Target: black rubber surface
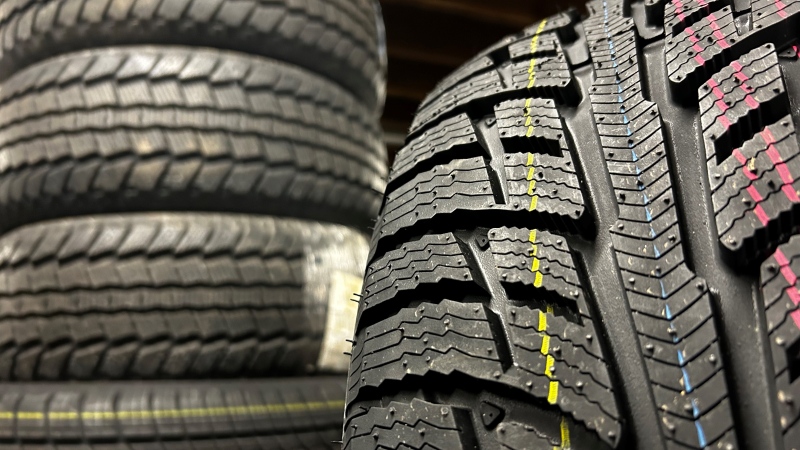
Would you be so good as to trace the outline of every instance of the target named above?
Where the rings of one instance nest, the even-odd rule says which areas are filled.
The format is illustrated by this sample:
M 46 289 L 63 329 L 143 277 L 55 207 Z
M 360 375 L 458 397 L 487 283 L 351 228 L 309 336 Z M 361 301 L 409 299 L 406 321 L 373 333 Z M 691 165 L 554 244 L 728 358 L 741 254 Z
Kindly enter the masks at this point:
M 800 189 L 800 148 L 796 131 L 800 118 L 800 1 L 599 0 L 589 3 L 587 18 L 571 12 L 551 17 L 499 42 L 443 80 L 420 106 L 405 147 L 397 154 L 373 240 L 353 346 L 344 431 L 344 448 L 553 449 L 710 449 L 797 450 L 800 446 L 800 300 L 796 275 L 800 271 Z
M 335 448 L 331 440 L 337 440 L 342 424 L 341 410 L 344 404 L 344 380 L 338 377 L 305 378 L 300 377 L 292 379 L 170 382 L 159 381 L 131 383 L 113 382 L 73 383 L 12 383 L 0 387 L 0 449 L 126 450 L 219 449 L 252 450 L 266 449 L 285 450 L 327 450 Z
M 355 94 L 362 103 L 372 110 L 382 104 L 385 87 L 385 69 L 380 62 L 378 33 L 374 3 L 369 0 L 65 0 L 3 0 L 0 5 L 0 79 L 5 79 L 21 68 L 49 57 L 77 50 L 116 45 L 157 44 L 202 46 L 240 51 L 278 59 L 301 66 L 335 81 Z
M 0 94 L 0 230 L 45 219 L 96 213 L 169 210 L 249 212 L 282 215 L 335 222 L 367 228 L 377 214 L 386 172 L 385 154 L 376 117 L 344 90 L 311 73 L 271 60 L 230 52 L 182 47 L 127 47 L 86 51 L 51 59 L 20 72 L 5 83 Z
M 0 238 L 0 380 L 29 380 L 239 377 L 314 372 L 323 337 L 327 308 L 328 275 L 336 270 L 359 273 L 366 241 L 355 231 L 338 226 L 254 216 L 157 213 L 68 219 L 23 227 Z

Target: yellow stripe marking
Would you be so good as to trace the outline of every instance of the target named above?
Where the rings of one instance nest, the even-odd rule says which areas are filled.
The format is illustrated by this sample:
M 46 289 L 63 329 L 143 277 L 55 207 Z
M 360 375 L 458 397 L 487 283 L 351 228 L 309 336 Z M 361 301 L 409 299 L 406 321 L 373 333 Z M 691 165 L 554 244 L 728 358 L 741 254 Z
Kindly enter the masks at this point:
M 529 182 L 528 190 L 527 192 L 531 199 L 531 203 L 529 208 L 529 212 L 535 210 L 538 202 L 538 196 L 534 195 L 534 191 L 536 186 L 536 182 L 534 179 L 535 170 L 534 163 L 534 157 L 533 153 L 528 153 L 527 163 L 528 169 L 527 179 Z
M 539 36 L 543 31 L 547 23 L 548 19 L 543 19 L 540 23 L 531 41 L 531 54 L 536 53 L 538 46 L 538 42 Z
M 561 437 L 561 444 L 558 446 L 554 446 L 553 450 L 571 450 L 571 440 L 568 426 L 565 417 L 562 416 L 560 425 Z
M 553 356 L 549 354 L 550 336 L 546 333 L 547 325 L 547 314 L 553 314 L 553 306 L 548 304 L 546 308 L 546 312 L 539 310 L 539 321 L 537 330 L 542 334 L 542 345 L 540 350 L 542 354 L 546 356 L 545 375 L 550 378 L 548 395 L 547 399 L 549 404 L 555 404 L 558 397 L 558 382 L 552 379 L 552 370 L 556 361 Z
M 530 115 L 530 107 L 532 99 L 528 98 L 525 103 L 524 116 L 526 117 L 525 126 L 528 127 L 526 134 L 526 137 L 530 138 L 533 134 L 534 128 L 532 125 L 532 119 Z
M 549 404 L 554 404 L 557 402 L 558 394 L 558 382 L 552 379 L 552 369 L 554 365 L 554 359 L 552 355 L 548 355 L 547 357 L 545 374 L 551 379 L 549 386 L 549 390 L 547 399 Z
M 530 62 L 529 70 L 529 80 L 528 89 L 532 88 L 534 86 L 536 78 L 536 73 L 534 67 L 536 62 L 536 58 L 532 58 Z
M 538 202 L 538 196 L 533 196 L 531 199 L 530 208 L 529 206 L 529 211 L 533 211 L 536 209 Z
M 541 287 L 543 280 L 543 276 L 539 270 L 540 265 L 540 261 L 537 257 L 538 247 L 535 242 L 536 242 L 536 230 L 532 230 L 530 233 L 529 240 L 532 246 L 530 251 L 530 255 L 532 258 L 531 268 L 531 272 L 534 273 L 534 287 Z M 532 187 L 528 194 L 531 195 L 532 193 Z
M 534 285 L 534 287 L 541 287 L 543 282 L 543 277 L 541 273 L 542 272 L 537 272 L 535 276 Z
M 149 410 L 141 410 L 110 412 L 99 411 L 73 412 L 50 412 L 46 413 L 21 411 L 17 412 L 0 412 L 0 420 L 42 420 L 46 418 L 50 420 L 114 420 L 160 418 L 180 418 L 245 415 L 260 414 L 269 414 L 312 410 L 339 409 L 344 407 L 344 401 L 328 401 L 326 402 L 304 402 L 280 404 L 269 404 L 232 407 L 200 408 Z
M 547 23 L 547 19 L 543 19 L 540 23 L 534 35 L 531 40 L 531 55 L 535 54 L 538 48 L 539 36 L 544 29 Z M 529 83 L 528 88 L 530 89 L 535 83 L 536 74 L 534 69 L 536 58 L 532 58 L 530 62 L 529 73 Z

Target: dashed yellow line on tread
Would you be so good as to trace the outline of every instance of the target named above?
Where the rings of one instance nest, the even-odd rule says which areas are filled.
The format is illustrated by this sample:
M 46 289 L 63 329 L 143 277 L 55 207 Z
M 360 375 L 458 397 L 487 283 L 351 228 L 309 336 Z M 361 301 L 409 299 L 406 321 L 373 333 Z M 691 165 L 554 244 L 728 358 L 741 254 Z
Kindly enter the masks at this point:
M 545 375 L 550 379 L 547 399 L 549 404 L 554 404 L 557 402 L 558 394 L 558 382 L 553 379 L 553 369 L 555 362 L 555 360 L 553 356 L 549 354 L 550 341 L 550 337 L 547 333 L 547 314 L 553 314 L 553 306 L 548 304 L 546 308 L 546 312 L 539 310 L 539 321 L 537 329 L 542 335 L 542 344 L 540 351 L 546 358 L 545 371 Z
M 532 247 L 529 254 L 532 258 L 531 268 L 531 272 L 534 273 L 534 287 L 541 287 L 543 281 L 543 277 L 540 271 L 539 273 L 540 261 L 537 256 L 538 252 L 538 247 L 536 243 L 537 231 L 532 229 L 529 235 L 529 241 Z
M 536 182 L 534 178 L 535 171 L 534 162 L 534 157 L 533 153 L 528 153 L 527 164 L 528 170 L 527 179 L 529 183 L 528 190 L 528 195 L 531 196 L 531 202 L 529 207 L 529 211 L 534 211 L 538 203 L 538 196 L 533 194 L 536 186 Z
M 531 55 L 535 54 L 538 48 L 539 37 L 545 27 L 547 23 L 547 19 L 543 19 L 540 23 L 531 41 Z M 535 68 L 536 58 L 532 58 L 530 62 L 529 73 L 529 81 L 528 88 L 530 89 L 535 83 L 536 75 Z
M 247 415 L 287 413 L 328 410 L 336 410 L 344 407 L 344 401 L 329 401 L 325 402 L 303 402 L 279 404 L 268 404 L 231 407 L 199 408 L 120 411 L 90 411 L 78 412 L 74 411 L 56 412 L 35 412 L 29 411 L 7 412 L 0 412 L 0 420 L 64 420 L 115 420 L 161 418 L 186 418 Z
M 561 439 L 561 444 L 558 446 L 554 446 L 553 450 L 571 450 L 571 440 L 568 425 L 565 417 L 562 416 L 560 425 Z
M 529 138 L 533 135 L 534 131 L 534 127 L 532 124 L 532 118 L 530 115 L 530 107 L 532 99 L 531 97 L 526 100 L 524 111 L 524 116 L 526 117 L 525 124 L 527 128 L 526 137 Z

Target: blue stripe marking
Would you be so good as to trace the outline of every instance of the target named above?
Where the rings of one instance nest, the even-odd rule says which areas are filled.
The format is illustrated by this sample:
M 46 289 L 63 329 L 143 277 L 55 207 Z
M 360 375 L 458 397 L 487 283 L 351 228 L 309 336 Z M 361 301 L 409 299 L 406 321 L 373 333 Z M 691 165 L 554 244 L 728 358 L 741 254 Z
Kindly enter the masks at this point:
M 612 38 L 608 34 L 609 31 L 608 26 L 609 18 L 608 3 L 603 1 L 604 28 L 609 41 L 609 49 L 612 60 L 612 65 L 616 73 L 615 82 L 617 86 L 618 102 L 620 105 L 620 113 L 623 114 L 623 122 L 627 127 L 627 134 L 629 138 L 633 133 L 630 126 L 630 122 L 625 109 L 623 95 L 614 46 Z M 699 420 L 700 412 L 695 398 L 691 402 L 693 411 L 694 423 L 696 428 L 699 445 L 703 448 L 707 448 L 707 443 L 703 427 Z M 688 372 L 685 367 L 685 361 L 684 356 L 681 350 L 677 350 L 678 359 L 681 369 L 685 391 L 687 394 L 692 392 L 693 388 Z M 649 200 L 644 192 L 643 194 L 644 206 L 648 222 L 650 225 L 651 236 L 655 238 L 656 233 L 652 225 L 652 216 L 648 207 Z M 637 163 L 639 158 L 633 148 L 633 142 L 629 142 L 629 147 L 631 150 L 632 160 L 635 164 L 637 176 L 637 180 L 641 182 L 640 176 L 641 170 Z M 659 275 L 659 281 L 662 299 L 666 299 L 667 295 L 663 281 Z M 665 311 L 671 327 L 673 327 L 672 319 L 673 317 L 668 305 L 665 305 Z M 653 251 L 656 258 L 660 258 L 661 255 L 656 245 L 653 243 Z M 677 344 L 678 340 L 677 336 L 673 336 L 673 342 Z M 640 191 L 644 189 L 644 183 L 640 183 Z

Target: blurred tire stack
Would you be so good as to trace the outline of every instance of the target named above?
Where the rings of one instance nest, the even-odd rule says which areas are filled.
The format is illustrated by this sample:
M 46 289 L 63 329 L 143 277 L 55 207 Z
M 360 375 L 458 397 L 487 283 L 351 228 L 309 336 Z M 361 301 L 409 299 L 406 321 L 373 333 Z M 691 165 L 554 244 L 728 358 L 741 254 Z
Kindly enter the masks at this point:
M 328 448 L 340 438 L 345 377 L 327 375 L 347 370 L 342 339 L 351 336 L 355 305 L 348 298 L 359 290 L 367 250 L 366 231 L 380 206 L 387 166 L 378 119 L 385 91 L 385 68 L 379 11 L 372 0 L 0 0 L 0 341 L 0 448 L 117 449 L 230 448 L 305 449 Z

